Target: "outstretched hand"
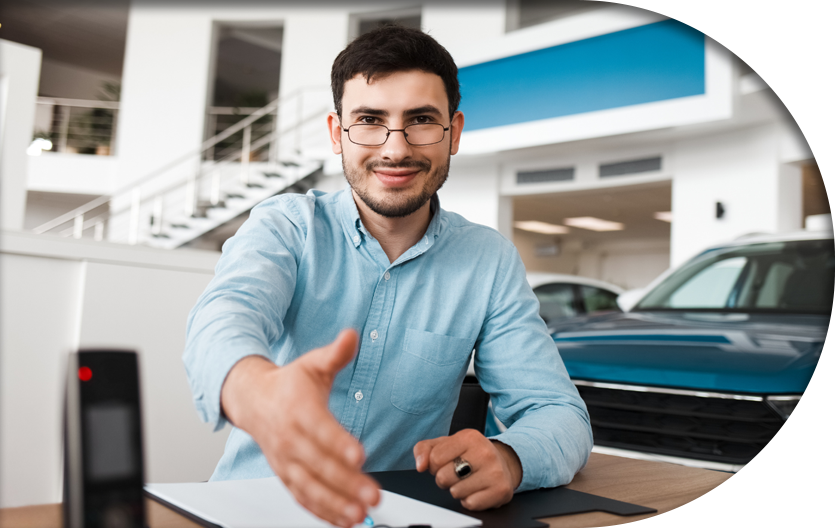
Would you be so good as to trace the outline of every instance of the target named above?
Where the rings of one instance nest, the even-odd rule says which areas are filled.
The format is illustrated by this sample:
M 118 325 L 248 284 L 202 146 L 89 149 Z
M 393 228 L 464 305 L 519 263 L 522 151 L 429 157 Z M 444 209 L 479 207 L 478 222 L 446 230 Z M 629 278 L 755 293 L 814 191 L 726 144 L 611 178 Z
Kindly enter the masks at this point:
M 317 516 L 335 525 L 349 527 L 362 522 L 369 507 L 377 505 L 380 498 L 379 485 L 361 470 L 365 457 L 361 444 L 341 426 L 328 409 L 328 399 L 335 375 L 353 359 L 358 345 L 358 334 L 352 330 L 345 330 L 329 345 L 309 352 L 281 368 L 259 356 L 247 357 L 236 364 L 228 375 L 221 394 L 222 407 L 230 421 L 249 434 L 257 442 L 271 467 L 301 505 Z

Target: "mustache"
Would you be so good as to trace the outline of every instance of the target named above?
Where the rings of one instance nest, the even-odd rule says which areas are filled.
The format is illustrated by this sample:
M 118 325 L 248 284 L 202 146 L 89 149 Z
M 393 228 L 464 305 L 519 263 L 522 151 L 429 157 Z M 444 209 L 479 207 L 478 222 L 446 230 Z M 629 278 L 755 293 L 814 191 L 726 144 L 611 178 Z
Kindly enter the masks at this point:
M 379 168 L 396 169 L 413 169 L 427 171 L 431 168 L 431 163 L 427 161 L 417 160 L 405 160 L 395 163 L 378 160 L 366 162 L 365 167 L 366 171 L 372 171 Z

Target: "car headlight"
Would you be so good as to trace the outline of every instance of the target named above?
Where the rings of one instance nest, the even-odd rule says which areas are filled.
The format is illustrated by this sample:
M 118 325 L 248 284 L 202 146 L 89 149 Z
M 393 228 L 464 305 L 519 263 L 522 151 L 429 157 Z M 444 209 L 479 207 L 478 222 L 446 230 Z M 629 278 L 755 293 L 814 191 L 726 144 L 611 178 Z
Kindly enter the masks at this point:
M 768 401 L 786 422 L 806 438 L 811 439 L 835 438 L 835 394 L 826 396 L 769 396 Z

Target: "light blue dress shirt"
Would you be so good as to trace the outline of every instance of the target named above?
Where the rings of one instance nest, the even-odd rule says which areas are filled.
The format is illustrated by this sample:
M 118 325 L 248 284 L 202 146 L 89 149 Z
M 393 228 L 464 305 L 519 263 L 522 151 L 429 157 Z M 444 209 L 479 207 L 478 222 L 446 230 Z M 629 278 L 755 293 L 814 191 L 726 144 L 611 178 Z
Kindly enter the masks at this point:
M 244 356 L 261 355 L 283 366 L 310 350 L 331 343 L 343 328 L 355 328 L 361 336 L 357 358 L 337 375 L 329 399 L 329 409 L 344 428 L 361 441 L 366 453 L 365 471 L 414 469 L 413 446 L 420 440 L 447 435 L 473 349 L 476 376 L 491 397 L 494 413 L 509 429 L 494 438 L 514 448 L 524 471 L 519 491 L 568 483 L 587 461 L 593 442 L 586 407 L 568 376 L 555 345 L 538 313 L 538 302 L 526 281 L 524 266 L 514 246 L 494 230 L 442 210 L 435 195 L 432 200 L 432 218 L 424 237 L 391 264 L 382 248 L 362 224 L 350 190 L 328 194 L 313 190 L 305 195 L 284 194 L 268 200 L 252 210 L 250 218 L 224 246 L 215 276 L 189 315 L 184 361 L 199 416 L 219 429 L 226 424 L 220 410 L 220 389 L 229 370 Z M 274 475 L 258 446 L 245 431 L 234 427 L 211 480 L 258 478 Z

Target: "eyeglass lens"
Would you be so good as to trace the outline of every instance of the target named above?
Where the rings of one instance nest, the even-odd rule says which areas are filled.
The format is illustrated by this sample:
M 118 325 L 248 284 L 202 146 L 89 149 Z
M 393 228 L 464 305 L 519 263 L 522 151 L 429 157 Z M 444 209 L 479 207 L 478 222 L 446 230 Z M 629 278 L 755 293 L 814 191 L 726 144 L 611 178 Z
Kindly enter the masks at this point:
M 357 124 L 348 128 L 349 139 L 353 142 L 361 145 L 370 146 L 378 146 L 385 143 L 389 134 L 389 130 L 385 125 L 366 124 Z M 445 132 L 442 124 L 415 124 L 405 127 L 404 132 L 407 142 L 412 145 L 417 146 L 428 145 L 437 143 L 443 140 Z

